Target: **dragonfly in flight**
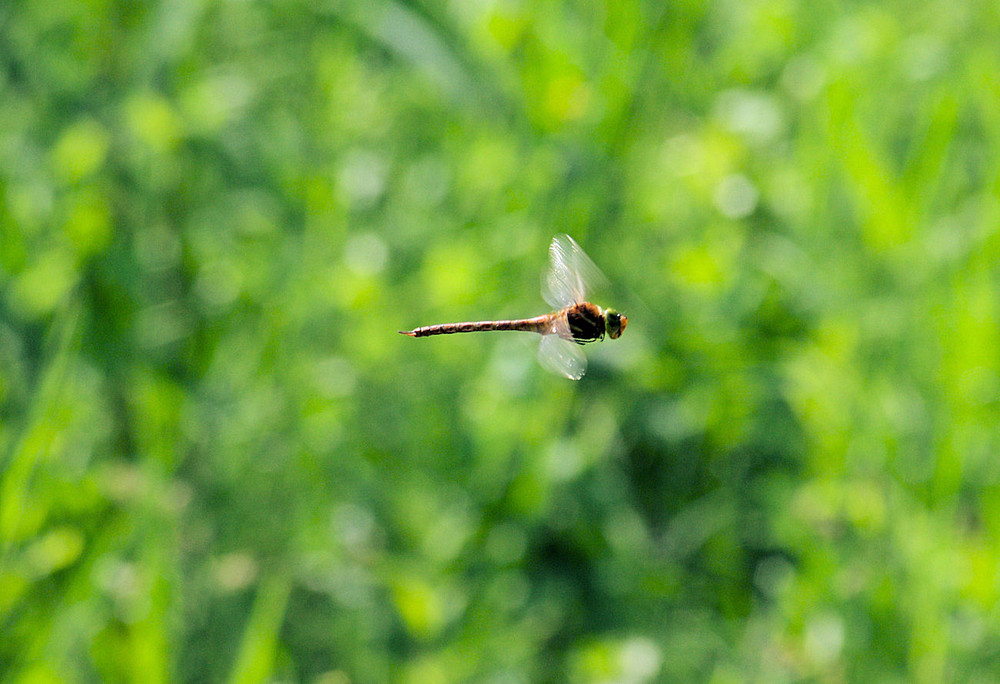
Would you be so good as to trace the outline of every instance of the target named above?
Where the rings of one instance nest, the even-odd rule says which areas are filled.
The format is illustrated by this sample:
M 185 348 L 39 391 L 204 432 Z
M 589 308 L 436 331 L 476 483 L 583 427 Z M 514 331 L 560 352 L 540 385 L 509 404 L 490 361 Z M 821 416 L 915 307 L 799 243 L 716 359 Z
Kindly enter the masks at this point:
M 613 309 L 605 309 L 586 300 L 587 287 L 604 278 L 599 269 L 570 236 L 563 234 L 554 237 L 549 247 L 550 265 L 543 281 L 542 294 L 546 302 L 557 310 L 532 318 L 523 319 L 449 323 L 419 327 L 399 334 L 417 337 L 471 332 L 516 330 L 541 334 L 538 360 L 548 370 L 574 380 L 579 380 L 586 371 L 587 360 L 580 346 L 607 337 L 618 339 L 628 324 L 628 317 Z

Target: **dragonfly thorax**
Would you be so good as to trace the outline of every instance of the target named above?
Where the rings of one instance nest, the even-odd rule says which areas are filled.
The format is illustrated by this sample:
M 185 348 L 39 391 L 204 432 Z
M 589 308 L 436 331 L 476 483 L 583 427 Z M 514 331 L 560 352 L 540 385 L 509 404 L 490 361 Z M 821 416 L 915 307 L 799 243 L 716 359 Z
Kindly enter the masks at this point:
M 604 312 L 600 307 L 588 302 L 584 302 L 573 305 L 566 310 L 566 319 L 574 341 L 581 344 L 603 339 L 606 333 L 606 321 Z

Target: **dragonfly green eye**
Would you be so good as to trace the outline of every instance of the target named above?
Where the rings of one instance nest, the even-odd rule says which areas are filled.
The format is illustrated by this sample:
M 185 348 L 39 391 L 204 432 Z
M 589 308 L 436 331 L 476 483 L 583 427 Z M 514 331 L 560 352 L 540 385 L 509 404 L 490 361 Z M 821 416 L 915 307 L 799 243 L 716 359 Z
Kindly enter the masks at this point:
M 605 312 L 606 328 L 608 336 L 612 339 L 616 339 L 620 337 L 627 325 L 628 320 L 626 316 L 612 309 L 607 309 Z

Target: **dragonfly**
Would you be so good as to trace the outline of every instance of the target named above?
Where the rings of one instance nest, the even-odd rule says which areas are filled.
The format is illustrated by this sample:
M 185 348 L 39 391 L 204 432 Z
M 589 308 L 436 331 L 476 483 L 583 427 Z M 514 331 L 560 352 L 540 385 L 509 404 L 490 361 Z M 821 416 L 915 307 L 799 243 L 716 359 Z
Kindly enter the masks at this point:
M 627 326 L 628 317 L 612 308 L 605 309 L 586 300 L 588 287 L 605 280 L 599 269 L 576 242 L 569 235 L 561 234 L 554 237 L 549 248 L 550 265 L 542 281 L 542 295 L 545 301 L 556 310 L 533 318 L 451 323 L 424 326 L 398 333 L 412 337 L 488 331 L 526 331 L 541 335 L 538 356 L 540 364 L 550 371 L 574 380 L 582 378 L 586 371 L 587 359 L 581 349 L 582 345 L 608 337 L 612 339 L 619 338 Z

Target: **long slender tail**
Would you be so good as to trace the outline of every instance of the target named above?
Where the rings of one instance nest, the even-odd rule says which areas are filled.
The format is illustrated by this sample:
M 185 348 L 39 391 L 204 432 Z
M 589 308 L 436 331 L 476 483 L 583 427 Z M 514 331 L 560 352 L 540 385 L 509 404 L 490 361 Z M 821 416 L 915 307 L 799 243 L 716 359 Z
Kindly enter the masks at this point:
M 541 333 L 549 328 L 551 315 L 544 315 L 538 317 L 527 319 L 469 322 L 450 323 L 419 327 L 409 331 L 397 331 L 401 334 L 413 337 L 419 337 L 448 334 L 488 331 L 500 331 L 511 330 Z

